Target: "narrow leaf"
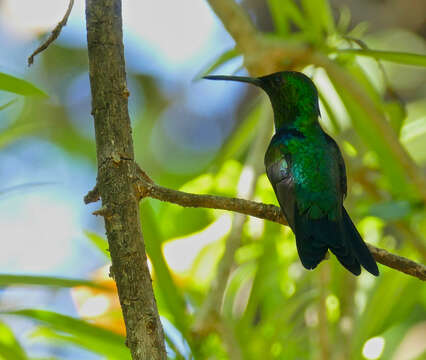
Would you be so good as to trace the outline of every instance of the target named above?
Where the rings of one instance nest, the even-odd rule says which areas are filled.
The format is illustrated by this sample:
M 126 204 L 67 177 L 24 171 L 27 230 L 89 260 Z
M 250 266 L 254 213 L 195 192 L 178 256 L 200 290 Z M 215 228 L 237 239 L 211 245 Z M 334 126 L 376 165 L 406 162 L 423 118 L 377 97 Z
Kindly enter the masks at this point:
M 281 3 L 282 11 L 285 12 L 289 19 L 297 26 L 302 30 L 304 30 L 304 28 L 307 32 L 309 29 L 308 22 L 305 15 L 301 12 L 297 5 L 292 1 L 284 1 Z
M 0 90 L 6 91 L 21 95 L 28 96 L 40 96 L 47 97 L 47 94 L 29 82 L 4 73 L 0 73 Z
M 0 132 L 0 148 L 4 147 L 26 136 L 32 135 L 40 129 L 41 129 L 42 123 L 36 122 L 27 122 L 23 123 L 15 124 L 5 129 Z
M 102 339 L 92 339 L 91 337 L 83 336 L 72 336 L 57 332 L 48 327 L 41 326 L 32 333 L 32 338 L 40 337 L 54 341 L 55 344 L 59 343 L 63 345 L 74 345 L 100 355 L 105 356 L 109 359 L 130 359 L 130 353 L 125 347 L 124 343 L 120 346 L 105 344 Z
M 22 275 L 0 274 L 0 287 L 10 286 L 17 285 L 35 285 L 42 286 L 61 287 L 70 288 L 68 287 L 85 286 L 95 288 L 108 290 L 109 289 L 90 281 L 77 279 L 69 279 L 56 277 L 40 276 Z
M 158 278 L 158 285 L 164 297 L 164 301 L 169 311 L 174 318 L 174 323 L 182 334 L 187 335 L 188 329 L 188 317 L 185 310 L 186 304 L 181 292 L 175 283 L 162 251 L 163 236 L 160 228 L 152 208 L 148 201 L 144 201 L 141 206 L 142 206 L 141 213 L 144 215 L 140 217 L 143 224 L 146 249 L 154 267 L 155 273 Z
M 6 359 L 25 360 L 27 359 L 25 352 L 17 340 L 13 332 L 10 328 L 6 323 L 0 321 L 0 359 L 2 356 Z
M 284 35 L 288 34 L 289 30 L 289 25 L 287 21 L 286 15 L 282 7 L 282 1 L 280 0 L 268 0 L 268 4 L 272 18 L 273 18 L 277 34 Z
M 10 106 L 14 104 L 18 99 L 14 98 L 16 99 L 13 99 L 2 105 L 0 105 L 0 111 L 5 109 Z
M 125 342 L 125 337 L 112 332 L 79 319 L 49 311 L 41 310 L 28 309 L 9 312 L 3 312 L 3 314 L 15 315 L 36 320 L 48 325 L 50 329 L 68 334 L 73 336 L 77 339 L 83 339 L 87 340 L 86 346 L 90 342 L 101 353 L 109 356 L 110 355 L 118 359 L 125 359 L 129 358 L 129 350 L 124 346 Z
M 84 233 L 95 247 L 108 259 L 110 259 L 109 246 L 107 240 L 95 233 L 88 231 L 84 231 Z
M 324 107 L 325 111 L 326 111 L 331 124 L 334 132 L 337 133 L 341 130 L 340 125 L 332 108 L 332 107 L 327 99 L 324 95 L 323 92 L 319 90 L 318 93 L 321 102 Z
M 385 51 L 376 50 L 358 49 L 338 49 L 337 52 L 340 53 L 350 54 L 362 56 L 371 57 L 377 60 L 381 60 L 391 62 L 407 65 L 426 67 L 426 55 L 417 54 L 413 53 L 397 52 Z
M 198 80 L 202 78 L 204 76 L 211 73 L 222 65 L 226 63 L 236 57 L 240 55 L 240 53 L 234 48 L 227 51 L 226 51 L 222 54 L 215 60 L 203 70 L 198 73 L 194 78 L 194 80 Z
M 319 22 L 323 30 L 327 31 L 328 33 L 332 33 L 335 29 L 335 25 L 332 13 L 329 2 L 328 0 L 317 0 L 315 1 L 310 1 L 310 3 L 318 18 L 319 18 Z

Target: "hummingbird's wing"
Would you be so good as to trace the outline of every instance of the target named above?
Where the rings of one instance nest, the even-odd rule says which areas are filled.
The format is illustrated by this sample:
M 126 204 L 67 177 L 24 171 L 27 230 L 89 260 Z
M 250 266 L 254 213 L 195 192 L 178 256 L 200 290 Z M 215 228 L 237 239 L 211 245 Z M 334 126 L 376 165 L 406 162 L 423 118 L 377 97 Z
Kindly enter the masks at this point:
M 342 195 L 342 203 L 344 198 L 346 198 L 347 192 L 347 181 L 346 168 L 344 160 L 340 150 L 337 144 L 333 138 L 328 135 L 329 134 L 324 133 L 327 141 L 335 155 L 338 167 L 338 174 L 340 189 L 340 191 Z
M 329 247 L 321 234 L 325 234 L 329 232 L 321 221 L 313 221 L 309 215 L 309 207 L 307 211 L 301 212 L 297 204 L 296 193 L 296 184 L 291 172 L 291 167 L 292 161 L 291 154 L 283 154 L 273 162 L 266 166 L 266 173 L 271 183 L 281 208 L 287 220 L 289 225 L 295 234 L 298 253 L 303 266 L 308 269 L 313 269 L 323 260 Z
M 362 266 L 373 275 L 378 276 L 379 272 L 376 262 L 370 252 L 368 248 L 352 221 L 342 203 L 342 217 L 341 224 L 343 231 L 343 235 L 351 250 L 353 255 Z M 347 189 L 347 180 L 344 160 L 336 142 L 330 136 L 326 134 L 326 139 L 336 153 L 340 176 L 340 189 L 344 198 L 346 197 Z
M 291 172 L 292 157 L 286 146 L 287 142 L 292 139 L 303 139 L 304 135 L 299 131 L 292 129 L 286 129 L 282 132 L 278 131 L 272 138 L 265 155 L 265 166 L 267 175 L 276 195 L 277 199 L 290 227 L 294 230 L 294 216 L 296 200 L 294 183 Z
M 272 185 L 278 201 L 290 227 L 294 230 L 295 193 L 294 190 L 294 182 L 291 176 L 290 171 L 289 164 L 291 160 L 289 154 L 286 155 L 282 154 L 282 156 L 266 166 L 266 172 L 269 180 Z

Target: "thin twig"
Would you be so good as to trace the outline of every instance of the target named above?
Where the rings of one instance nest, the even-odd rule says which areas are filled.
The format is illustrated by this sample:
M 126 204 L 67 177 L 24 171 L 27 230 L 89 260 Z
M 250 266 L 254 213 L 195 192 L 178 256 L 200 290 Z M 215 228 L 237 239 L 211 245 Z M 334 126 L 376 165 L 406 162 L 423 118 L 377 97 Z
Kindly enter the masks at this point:
M 379 248 L 367 243 L 369 249 L 376 261 L 384 265 L 404 273 L 418 278 L 424 281 L 426 280 L 426 266 L 422 264 L 416 262 L 404 257 L 393 254 L 383 249 Z
M 96 184 L 94 188 L 91 190 L 85 195 L 84 200 L 85 204 L 96 202 L 100 199 L 98 184 Z
M 63 18 L 62 19 L 52 31 L 49 37 L 34 51 L 28 59 L 28 66 L 32 65 L 34 61 L 34 57 L 49 47 L 49 45 L 57 39 L 61 32 L 63 27 L 67 24 L 68 19 L 71 12 L 74 4 L 74 0 L 70 0 L 69 3 L 67 10 Z
M 280 209 L 276 206 L 257 202 L 249 200 L 219 196 L 194 194 L 170 189 L 155 184 L 149 183 L 142 179 L 137 180 L 136 187 L 140 197 L 149 197 L 179 205 L 185 207 L 198 207 L 233 211 L 271 221 L 287 225 L 287 221 L 282 214 Z

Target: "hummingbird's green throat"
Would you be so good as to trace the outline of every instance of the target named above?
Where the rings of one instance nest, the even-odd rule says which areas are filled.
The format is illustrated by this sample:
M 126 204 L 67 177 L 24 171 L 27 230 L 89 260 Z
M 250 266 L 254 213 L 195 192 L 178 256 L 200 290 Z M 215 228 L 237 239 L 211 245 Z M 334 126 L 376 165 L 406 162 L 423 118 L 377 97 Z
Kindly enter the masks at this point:
M 314 85 L 310 79 L 305 75 L 299 72 L 287 71 L 280 72 L 257 78 L 249 77 L 214 75 L 204 77 L 205 79 L 235 81 L 249 83 L 261 88 L 268 94 L 275 114 L 275 125 L 277 130 L 282 127 L 303 127 L 316 122 L 319 115 L 318 94 Z

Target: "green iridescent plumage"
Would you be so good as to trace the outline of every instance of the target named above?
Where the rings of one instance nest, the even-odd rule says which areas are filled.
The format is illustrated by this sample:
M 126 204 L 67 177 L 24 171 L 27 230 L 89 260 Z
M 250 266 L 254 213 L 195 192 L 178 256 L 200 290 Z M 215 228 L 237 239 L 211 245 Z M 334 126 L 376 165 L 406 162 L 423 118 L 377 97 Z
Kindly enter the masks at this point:
M 375 276 L 379 274 L 377 265 L 343 206 L 343 201 L 346 194 L 346 175 L 344 162 L 339 149 L 334 140 L 322 130 L 318 121 L 320 115 L 317 91 L 312 81 L 302 73 L 285 71 L 258 78 L 227 76 L 207 76 L 208 79 L 221 80 L 230 80 L 250 83 L 262 88 L 269 96 L 274 111 L 275 133 L 265 155 L 265 165 L 267 174 L 282 210 L 295 234 L 298 253 L 303 265 L 309 269 L 315 268 L 324 258 L 328 249 L 332 251 L 343 266 L 356 275 L 360 274 L 362 266 Z

